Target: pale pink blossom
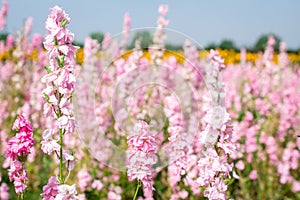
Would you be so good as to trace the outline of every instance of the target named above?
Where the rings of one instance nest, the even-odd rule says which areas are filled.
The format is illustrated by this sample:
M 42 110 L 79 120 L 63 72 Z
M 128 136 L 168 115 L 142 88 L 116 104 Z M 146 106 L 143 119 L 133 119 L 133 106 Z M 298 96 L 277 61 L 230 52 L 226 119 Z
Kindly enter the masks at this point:
M 249 178 L 252 180 L 256 180 L 258 176 L 257 171 L 256 170 L 252 170 L 249 175 Z
M 66 165 L 66 168 L 70 171 L 74 169 L 75 165 L 75 157 L 72 155 L 68 153 L 70 152 L 66 150 L 64 151 L 63 152 L 63 161 Z
M 155 139 L 153 133 L 150 131 L 147 123 L 143 121 L 139 121 L 133 128 L 133 130 L 128 137 L 127 141 L 129 148 L 127 151 L 127 162 L 128 162 L 127 166 L 128 170 L 127 171 L 128 179 L 131 181 L 135 179 L 143 183 L 143 187 L 149 190 L 153 190 L 152 177 L 152 167 L 157 161 L 156 153 L 157 147 L 155 143 Z
M 93 188 L 97 190 L 98 191 L 102 190 L 103 186 L 104 187 L 103 183 L 99 180 L 94 180 L 91 186 Z
M 204 196 L 209 198 L 211 200 L 226 200 L 227 198 L 226 193 L 227 189 L 227 185 L 225 184 L 224 180 L 220 179 L 221 178 L 216 178 L 216 179 L 212 184 L 212 185 L 206 188 L 204 192 Z
M 158 11 L 161 15 L 165 16 L 168 11 L 168 5 L 160 5 L 158 9 Z
M 78 182 L 78 186 L 81 192 L 85 191 L 90 184 L 93 178 L 92 177 L 88 172 L 86 169 L 81 169 L 77 174 Z
M 226 110 L 226 108 L 219 106 L 214 106 L 208 111 L 204 119 L 207 123 L 211 125 L 214 129 L 221 129 L 226 122 L 230 119 L 230 117 Z
M 58 192 L 55 198 L 55 200 L 76 200 L 80 199 L 78 198 L 75 184 L 70 186 L 71 185 L 62 184 L 64 185 L 59 185 L 58 188 Z
M 0 186 L 0 199 L 3 200 L 9 200 L 9 188 L 7 184 L 6 183 L 2 183 Z
M 59 182 L 57 178 L 53 176 L 49 178 L 47 185 L 43 186 L 43 193 L 41 195 L 43 199 L 44 200 L 54 200 L 57 194 L 58 194 L 58 190 Z
M 224 63 L 224 59 L 223 59 L 219 56 L 219 52 L 216 50 L 211 49 L 210 51 L 210 55 L 209 53 L 208 57 L 214 66 L 218 68 L 216 69 L 220 69 L 219 70 L 225 67 Z

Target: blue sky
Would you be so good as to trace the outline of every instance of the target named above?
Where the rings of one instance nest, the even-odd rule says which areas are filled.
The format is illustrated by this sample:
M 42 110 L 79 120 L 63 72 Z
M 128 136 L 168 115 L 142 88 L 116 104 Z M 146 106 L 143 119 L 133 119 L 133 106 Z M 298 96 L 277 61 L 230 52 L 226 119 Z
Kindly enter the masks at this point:
M 252 45 L 261 34 L 273 32 L 281 37 L 287 44 L 291 48 L 300 48 L 300 0 L 288 0 L 284 1 L 278 0 L 239 0 L 223 1 L 219 0 L 203 1 L 192 0 L 188 1 L 178 0 L 162 1 L 154 0 L 150 1 L 136 0 L 117 0 L 113 1 L 87 0 L 83 1 L 57 0 L 8 0 L 9 6 L 9 11 L 6 31 L 13 32 L 20 28 L 26 17 L 31 16 L 34 18 L 33 32 L 45 34 L 44 23 L 49 13 L 49 8 L 58 5 L 64 8 L 70 16 L 72 20 L 69 27 L 75 35 L 77 41 L 81 41 L 92 32 L 98 31 L 105 32 L 109 32 L 113 35 L 122 32 L 123 14 L 128 11 L 132 19 L 132 28 L 152 27 L 156 25 L 156 20 L 158 15 L 157 10 L 159 4 L 169 4 L 169 12 L 167 16 L 170 21 L 168 28 L 181 32 L 189 36 L 203 46 L 213 42 L 218 43 L 223 39 L 233 39 L 239 47 Z

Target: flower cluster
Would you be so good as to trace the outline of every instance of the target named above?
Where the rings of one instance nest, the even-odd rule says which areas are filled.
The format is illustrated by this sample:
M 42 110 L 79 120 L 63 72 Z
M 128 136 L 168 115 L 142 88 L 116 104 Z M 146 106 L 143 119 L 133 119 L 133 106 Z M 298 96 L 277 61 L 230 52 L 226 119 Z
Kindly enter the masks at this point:
M 43 193 L 41 195 L 44 200 L 54 200 L 58 193 L 59 182 L 57 178 L 53 176 L 49 178 L 47 185 L 43 186 Z
M 157 161 L 156 153 L 157 151 L 157 147 L 155 143 L 155 139 L 154 134 L 150 131 L 147 123 L 143 121 L 139 121 L 134 127 L 132 132 L 127 138 L 127 143 L 129 147 L 127 151 L 127 157 L 128 161 L 127 169 L 128 167 L 127 174 L 130 181 L 135 179 L 143 183 L 143 187 L 147 190 L 154 190 L 153 186 L 152 177 L 153 174 L 152 167 Z
M 268 38 L 267 45 L 266 43 L 266 48 L 264 52 L 263 59 L 264 57 L 264 61 L 266 65 L 269 65 L 273 58 L 274 54 L 274 48 L 276 41 L 274 36 L 272 35 L 271 34 Z
M 69 17 L 61 8 L 57 7 L 50 9 L 51 13 L 48 17 L 46 23 L 46 28 L 48 32 L 44 44 L 44 46 L 48 52 L 49 64 L 50 64 L 46 69 L 48 73 L 44 76 L 42 80 L 47 86 L 42 93 L 45 99 L 44 112 L 47 116 L 54 114 L 54 116 L 57 120 L 58 127 L 65 130 L 66 133 L 73 133 L 75 128 L 75 120 L 71 110 L 70 97 L 74 89 L 75 79 L 73 62 L 74 62 L 76 47 L 72 45 L 74 38 L 74 34 L 69 31 L 66 26 L 70 21 Z
M 3 200 L 9 200 L 9 188 L 7 184 L 6 183 L 2 183 L 0 186 L 0 199 Z
M 165 17 L 168 11 L 168 6 L 166 5 L 160 5 L 158 9 L 158 11 L 161 15 L 159 17 L 157 21 L 157 28 L 155 34 L 154 32 L 153 40 L 153 44 L 150 48 L 150 51 L 151 57 L 154 62 L 154 63 L 161 64 L 161 59 L 163 55 L 165 50 L 164 47 L 164 41 L 166 40 L 166 36 L 164 28 L 169 24 L 169 21 Z
M 10 164 L 9 175 L 10 181 L 14 181 L 15 190 L 17 194 L 23 193 L 26 188 L 26 181 L 28 181 L 28 177 L 25 168 L 24 163 L 32 148 L 35 142 L 33 138 L 33 134 L 31 125 L 22 113 L 15 121 L 12 129 L 18 132 L 17 133 L 16 136 L 12 137 L 8 142 L 7 156 L 10 160 Z
M 235 152 L 236 147 L 232 139 L 233 132 L 233 128 L 230 122 L 230 116 L 227 112 L 225 106 L 225 100 L 224 85 L 221 81 L 219 75 L 219 71 L 223 66 L 223 59 L 219 57 L 218 53 L 212 49 L 208 57 L 212 65 L 206 73 L 209 77 L 208 86 L 213 96 L 213 102 L 211 107 L 207 112 L 203 120 L 207 123 L 205 130 L 201 133 L 200 142 L 204 147 L 203 151 L 203 155 L 198 162 L 199 172 L 199 176 L 197 180 L 200 186 L 208 187 L 204 190 L 204 195 L 210 199 L 226 199 L 226 193 L 227 187 L 224 178 L 230 177 L 230 173 L 232 170 L 232 164 L 228 163 L 229 154 L 230 155 Z
M 287 52 L 287 46 L 285 42 L 281 42 L 280 45 L 280 52 L 278 60 L 279 66 L 283 67 L 287 67 L 289 64 L 289 60 Z
M 70 21 L 69 16 L 59 7 L 56 6 L 50 9 L 51 13 L 48 17 L 46 23 L 46 27 L 48 31 L 48 34 L 44 43 L 45 48 L 48 50 L 49 65 L 46 69 L 48 73 L 41 80 L 46 83 L 47 87 L 43 91 L 43 95 L 45 100 L 44 109 L 44 114 L 48 115 L 53 115 L 57 122 L 58 128 L 64 133 L 73 133 L 75 129 L 75 119 L 72 112 L 72 107 L 70 101 L 71 95 L 74 89 L 75 78 L 73 62 L 74 62 L 76 47 L 72 45 L 75 36 L 65 27 Z M 51 130 L 46 130 L 43 135 L 42 148 L 44 152 L 48 154 L 57 149 L 58 145 L 52 137 L 55 133 Z
M 0 30 L 3 30 L 5 28 L 6 24 L 6 19 L 8 11 L 8 4 L 6 0 L 3 0 L 2 5 L 2 7 L 0 11 Z
M 177 189 L 176 186 L 180 182 L 181 178 L 182 172 L 185 168 L 187 164 L 186 163 L 187 157 L 186 150 L 188 146 L 187 138 L 185 138 L 185 133 L 184 135 L 183 130 L 184 120 L 181 111 L 180 106 L 175 96 L 169 95 L 164 100 L 164 110 L 165 114 L 168 119 L 169 123 L 168 131 L 170 135 L 169 139 L 170 143 L 169 156 L 168 176 L 168 181 L 172 187 L 174 194 Z
M 50 177 L 47 184 L 43 188 L 43 193 L 40 195 L 42 196 L 44 200 L 66 200 L 64 199 L 73 200 L 78 200 L 79 198 L 77 195 L 77 193 L 75 185 L 71 185 L 71 186 L 63 184 L 64 185 L 60 185 L 58 179 L 55 177 Z
M 121 43 L 121 47 L 124 51 L 126 49 L 129 38 L 129 32 L 131 23 L 131 19 L 128 13 L 125 13 L 124 17 L 123 28 L 122 39 Z
M 220 56 L 218 51 L 216 50 L 211 49 L 210 51 L 210 55 L 209 53 L 208 57 L 214 66 L 218 68 L 219 70 L 225 67 L 224 62 L 224 58 L 223 60 L 221 56 Z
M 73 114 L 71 100 L 75 82 L 74 62 L 76 46 L 71 45 L 74 39 L 74 35 L 66 26 L 71 22 L 69 17 L 60 7 L 56 6 L 50 9 L 50 14 L 47 19 L 45 24 L 47 31 L 47 35 L 44 42 L 44 46 L 47 51 L 47 55 L 49 60 L 49 66 L 45 67 L 45 68 L 48 73 L 42 79 L 46 86 L 42 93 L 45 101 L 44 106 L 44 114 L 47 116 L 52 116 L 56 121 L 58 129 L 48 129 L 44 131 L 41 149 L 48 155 L 55 151 L 60 161 L 59 170 L 59 185 L 57 189 L 57 193 L 54 199 L 77 199 L 76 193 L 77 194 L 75 185 L 70 186 L 65 184 L 66 179 L 63 175 L 63 165 L 64 163 L 68 171 L 73 170 L 75 163 L 75 157 L 66 150 L 63 149 L 63 135 L 74 133 L 75 129 L 75 119 Z M 43 199 L 47 199 L 49 187 L 55 185 L 55 180 L 50 178 L 49 182 L 50 186 L 44 188 Z M 54 196 L 52 192 L 50 194 Z

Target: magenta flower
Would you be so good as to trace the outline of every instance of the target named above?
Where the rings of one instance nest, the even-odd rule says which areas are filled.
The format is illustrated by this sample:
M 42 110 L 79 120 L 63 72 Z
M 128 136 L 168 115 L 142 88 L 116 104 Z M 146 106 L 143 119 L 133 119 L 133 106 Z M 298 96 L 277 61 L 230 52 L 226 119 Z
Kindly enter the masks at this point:
M 30 150 L 33 146 L 35 142 L 34 138 L 33 140 L 33 135 L 32 128 L 30 124 L 27 120 L 23 114 L 21 114 L 15 121 L 12 129 L 18 131 L 18 133 L 8 141 L 7 157 L 8 157 L 13 161 L 17 159 L 19 158 L 17 157 L 26 157 L 30 152 Z
M 17 194 L 20 194 L 24 192 L 27 186 L 26 183 L 27 180 L 28 182 L 28 177 L 23 165 L 20 161 L 15 160 L 10 162 L 10 168 L 8 171 L 10 181 L 14 181 L 15 190 Z
M 25 116 L 23 115 L 25 114 L 20 114 L 22 115 L 18 115 L 20 116 L 15 120 L 12 130 L 16 130 L 20 132 L 32 132 L 32 128 L 30 124 L 30 122 L 28 122 Z
M 26 185 L 26 181 L 28 181 L 27 173 L 26 172 L 24 168 L 24 158 L 26 158 L 30 153 L 31 149 L 36 141 L 33 139 L 33 135 L 32 128 L 29 121 L 27 121 L 27 120 L 23 114 L 20 114 L 15 121 L 12 129 L 18 131 L 18 132 L 15 136 L 10 139 L 8 143 L 8 147 L 6 156 L 10 159 L 10 164 L 9 175 L 10 181 L 14 181 L 15 190 L 17 194 L 23 193 L 27 186 Z
M 27 156 L 30 152 L 30 150 L 33 146 L 34 143 L 33 134 L 32 132 L 27 133 L 25 132 L 19 132 L 21 133 L 17 133 L 15 137 L 11 138 L 8 143 L 8 146 L 7 155 L 11 160 L 15 160 L 19 157 Z

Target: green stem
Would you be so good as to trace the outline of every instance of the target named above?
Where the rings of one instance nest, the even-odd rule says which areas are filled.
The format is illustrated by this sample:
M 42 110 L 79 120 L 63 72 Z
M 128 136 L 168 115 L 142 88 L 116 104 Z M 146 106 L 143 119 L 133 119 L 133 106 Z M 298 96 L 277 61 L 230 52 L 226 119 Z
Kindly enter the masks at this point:
M 60 184 L 63 184 L 64 183 L 63 178 L 63 133 L 62 129 L 59 129 L 60 139 L 60 158 L 59 156 L 60 161 L 59 176 Z
M 140 181 L 138 181 L 138 184 L 136 189 L 135 194 L 133 198 L 133 200 L 136 200 L 139 189 L 141 186 L 142 185 Z

